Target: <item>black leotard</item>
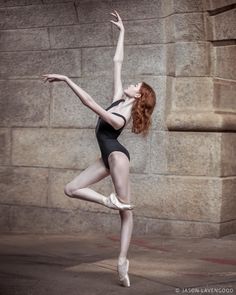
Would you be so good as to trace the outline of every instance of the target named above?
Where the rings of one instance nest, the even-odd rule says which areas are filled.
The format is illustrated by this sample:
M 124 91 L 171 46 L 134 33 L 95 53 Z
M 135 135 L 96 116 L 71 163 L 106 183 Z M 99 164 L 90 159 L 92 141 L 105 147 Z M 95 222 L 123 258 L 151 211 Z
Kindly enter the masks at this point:
M 126 123 L 126 120 L 124 116 L 120 114 L 113 112 L 112 113 L 123 118 L 124 120 L 124 126 L 117 130 L 115 129 L 109 124 L 105 121 L 99 117 L 96 127 L 95 133 L 96 133 L 97 140 L 101 151 L 101 155 L 104 163 L 107 169 L 109 169 L 108 157 L 111 152 L 115 151 L 119 151 L 124 153 L 128 158 L 130 161 L 130 156 L 128 151 L 124 146 L 119 143 L 117 139 L 118 137 L 121 133 Z M 108 110 L 114 106 L 118 105 L 121 101 L 124 101 L 124 99 L 120 99 L 112 103 L 106 110 Z

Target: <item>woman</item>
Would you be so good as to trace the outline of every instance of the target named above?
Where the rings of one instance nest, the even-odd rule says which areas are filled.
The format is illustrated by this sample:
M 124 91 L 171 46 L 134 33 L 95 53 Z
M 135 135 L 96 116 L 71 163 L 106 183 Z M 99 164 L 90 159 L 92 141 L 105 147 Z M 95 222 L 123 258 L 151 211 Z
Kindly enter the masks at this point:
M 131 118 L 133 121 L 132 132 L 146 134 L 151 124 L 151 117 L 156 101 L 155 93 L 151 87 L 144 82 L 141 82 L 135 85 L 131 85 L 123 91 L 121 79 L 121 71 L 123 59 L 124 47 L 124 27 L 121 18 L 115 10 L 112 14 L 117 20 L 111 22 L 119 28 L 120 32 L 115 54 L 114 59 L 114 92 L 113 103 L 105 110 L 93 100 L 91 96 L 67 77 L 62 75 L 52 74 L 48 74 L 42 75 L 44 82 L 65 81 L 80 99 L 82 103 L 96 113 L 99 117 L 96 128 L 96 135 L 101 151 L 101 158 L 82 172 L 79 176 L 66 185 L 64 191 L 67 196 L 98 203 L 112 209 L 118 210 L 121 218 L 121 248 L 119 256 L 117 268 L 121 285 L 128 287 L 130 286 L 130 282 L 128 274 L 129 262 L 127 255 L 133 228 L 133 218 L 132 211 L 133 207 L 130 203 L 129 163 L 130 158 L 128 150 L 118 142 L 117 138 Z M 109 197 L 104 196 L 87 187 L 95 183 L 110 175 L 114 184 L 115 189 L 115 193 L 111 193 Z

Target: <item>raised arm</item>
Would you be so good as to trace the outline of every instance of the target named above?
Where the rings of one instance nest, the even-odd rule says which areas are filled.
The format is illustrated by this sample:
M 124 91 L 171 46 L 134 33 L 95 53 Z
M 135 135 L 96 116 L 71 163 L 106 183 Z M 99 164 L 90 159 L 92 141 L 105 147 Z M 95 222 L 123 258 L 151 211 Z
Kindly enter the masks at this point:
M 69 77 L 63 75 L 53 74 L 46 74 L 42 75 L 44 82 L 50 81 L 48 82 L 63 81 L 67 83 L 67 84 L 79 98 L 83 104 L 89 108 L 102 118 L 102 119 L 108 123 L 116 129 L 123 127 L 124 123 L 124 119 L 107 111 L 104 109 L 98 104 L 97 104 L 91 96 L 79 86 L 72 81 Z
M 125 31 L 124 28 L 123 23 L 117 11 L 114 12 L 116 13 L 110 13 L 118 20 L 114 21 L 110 21 L 118 27 L 120 31 L 116 49 L 115 55 L 113 59 L 114 65 L 114 92 L 113 101 L 115 101 L 121 99 L 123 94 L 123 90 L 121 78 L 121 72 L 124 55 L 124 35 Z

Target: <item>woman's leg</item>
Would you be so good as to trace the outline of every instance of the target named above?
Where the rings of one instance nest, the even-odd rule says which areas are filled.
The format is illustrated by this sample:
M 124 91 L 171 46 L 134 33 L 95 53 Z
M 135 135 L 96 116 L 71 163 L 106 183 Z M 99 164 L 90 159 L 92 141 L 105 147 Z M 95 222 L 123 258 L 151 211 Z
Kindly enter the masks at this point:
M 117 196 L 121 201 L 126 203 L 130 203 L 130 193 L 129 170 L 129 161 L 127 157 L 123 152 L 115 151 L 110 154 L 108 159 L 110 170 L 110 172 L 115 189 Z M 119 264 L 123 264 L 126 259 L 129 247 L 132 234 L 133 226 L 133 216 L 132 211 L 128 210 L 122 211 L 120 209 L 121 225 L 121 237 L 120 241 L 121 243 L 121 247 L 119 257 Z
M 109 170 L 107 170 L 101 158 L 94 163 L 82 172 L 69 183 L 65 186 L 64 191 L 66 195 L 73 198 L 77 198 L 97 203 L 104 205 L 106 204 L 107 197 L 103 195 L 98 193 L 91 189 L 87 187 L 101 180 L 106 177 L 110 174 Z

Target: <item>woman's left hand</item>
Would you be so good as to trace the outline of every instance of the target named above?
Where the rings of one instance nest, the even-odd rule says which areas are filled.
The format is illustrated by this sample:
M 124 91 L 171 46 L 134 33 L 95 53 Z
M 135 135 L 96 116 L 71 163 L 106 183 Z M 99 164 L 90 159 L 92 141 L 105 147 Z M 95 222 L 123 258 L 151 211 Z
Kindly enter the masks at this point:
M 117 26 L 120 30 L 124 30 L 124 28 L 123 23 L 121 18 L 116 10 L 113 11 L 116 13 L 110 13 L 110 14 L 117 18 L 117 21 L 112 21 L 114 20 L 109 21 L 111 22 Z
M 67 76 L 56 74 L 45 74 L 43 75 L 42 76 L 42 77 L 44 81 L 44 83 L 48 81 L 48 82 L 61 81 L 66 81 Z

